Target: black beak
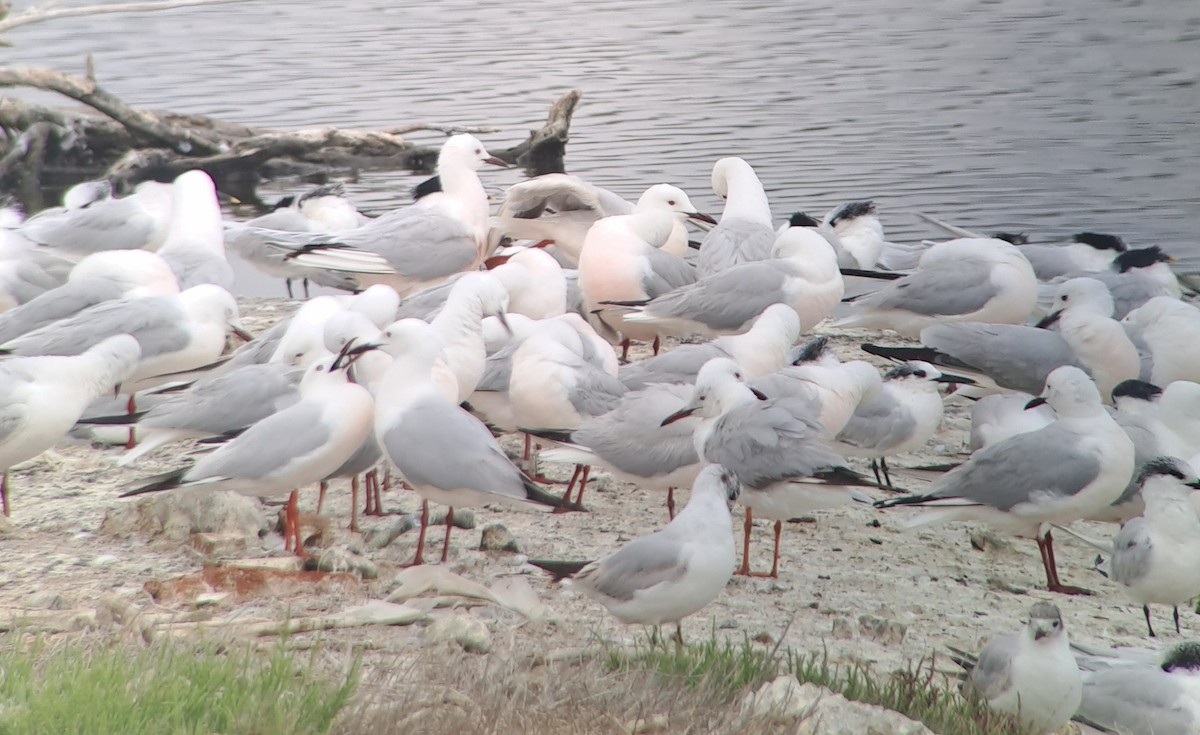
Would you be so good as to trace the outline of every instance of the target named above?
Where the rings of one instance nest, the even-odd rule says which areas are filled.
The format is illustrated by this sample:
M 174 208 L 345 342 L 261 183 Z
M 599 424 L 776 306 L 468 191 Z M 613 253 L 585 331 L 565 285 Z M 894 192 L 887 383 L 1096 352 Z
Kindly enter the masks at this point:
M 684 408 L 664 418 L 660 424 L 660 426 L 665 426 L 688 417 L 692 415 L 698 408 Z
M 1186 486 L 1195 489 L 1200 489 L 1200 480 L 1195 482 L 1185 483 Z
M 495 315 L 500 322 L 507 333 L 511 336 L 514 334 L 504 312 L 499 312 Z
M 686 213 L 687 218 L 703 222 L 714 225 L 718 224 L 714 218 L 706 214 L 699 212 Z
M 1037 323 L 1035 327 L 1044 329 L 1058 322 L 1062 314 L 1061 310 L 1049 314 Z
M 1048 402 L 1044 397 L 1039 396 L 1030 400 L 1025 406 L 1025 410 L 1028 410 L 1039 406 L 1044 405 Z
M 751 387 L 750 389 L 757 399 L 761 401 L 765 401 L 768 400 L 768 396 L 763 393 L 759 390 L 755 388 Z
M 238 205 L 242 203 L 240 199 L 234 196 L 221 191 L 217 189 L 216 194 L 219 203 L 224 204 Z
M 949 374 L 943 374 L 938 377 L 933 379 L 935 381 L 933 382 L 955 384 L 968 384 L 973 385 L 977 383 L 974 380 L 966 377 Z
M 509 168 L 509 163 L 495 156 L 492 156 L 484 160 L 484 163 L 503 168 Z
M 693 240 L 688 240 L 688 248 L 695 250 L 699 250 L 701 247 L 701 243 Z
M 348 350 L 347 354 L 350 355 L 358 356 L 372 350 L 381 350 L 384 346 L 379 343 L 367 342 L 354 347 Z
M 1050 634 L 1041 630 L 1034 630 L 1034 636 L 1035 640 L 1040 640 L 1046 637 Z
M 331 371 L 347 367 L 354 360 L 350 356 L 356 338 L 350 338 L 341 349 L 331 366 Z M 357 357 L 357 353 L 353 356 Z

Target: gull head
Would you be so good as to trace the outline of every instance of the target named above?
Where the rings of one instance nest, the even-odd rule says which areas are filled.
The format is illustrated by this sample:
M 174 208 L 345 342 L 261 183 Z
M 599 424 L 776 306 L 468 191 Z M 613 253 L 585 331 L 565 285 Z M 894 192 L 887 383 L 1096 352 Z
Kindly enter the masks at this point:
M 1158 246 L 1151 246 L 1144 248 L 1133 249 L 1122 253 L 1113 260 L 1112 266 L 1114 270 L 1124 273 L 1136 268 L 1150 268 L 1160 264 L 1169 264 L 1177 261 Z
M 1045 328 L 1057 322 L 1068 310 L 1084 311 L 1111 318 L 1114 308 L 1113 298 L 1107 286 L 1098 280 L 1090 278 L 1073 278 L 1064 282 L 1055 290 L 1052 311 L 1038 323 L 1038 327 Z
M 235 298 L 225 289 L 212 284 L 202 284 L 188 289 L 178 294 L 185 310 L 195 321 L 206 323 L 223 322 L 231 332 L 246 341 L 253 340 L 253 335 L 249 334 L 240 320 L 240 312 Z
M 350 298 L 347 310 L 363 314 L 379 328 L 383 328 L 394 321 L 401 299 L 394 288 L 385 284 L 375 284 Z
M 728 508 L 732 509 L 740 494 L 741 485 L 733 471 L 721 465 L 715 464 L 709 464 L 704 467 L 698 475 L 693 485 L 694 489 L 703 492 L 711 492 L 720 496 Z
M 751 165 L 740 157 L 726 157 L 718 160 L 714 165 L 711 176 L 711 185 L 714 192 L 724 200 L 728 198 L 731 183 L 734 179 L 748 175 L 755 176 Z
M 697 415 L 704 418 L 715 418 L 721 416 L 728 408 L 757 399 L 767 400 L 765 395 L 745 384 L 743 370 L 734 360 L 727 358 L 715 358 L 705 363 L 698 373 L 693 393 L 688 403 L 679 410 L 663 419 L 660 425 L 664 426 L 692 415 Z
M 1161 456 L 1153 459 L 1144 465 L 1137 477 L 1137 483 L 1143 497 L 1147 503 L 1152 503 L 1161 498 L 1167 500 L 1173 499 L 1182 500 L 1193 490 L 1200 489 L 1200 479 L 1189 464 L 1177 458 L 1165 456 Z
M 1051 642 L 1059 640 L 1061 636 L 1066 636 L 1061 613 L 1057 606 L 1049 603 L 1039 602 L 1032 606 L 1026 629 L 1028 635 L 1036 642 Z
M 63 207 L 69 210 L 82 209 L 101 201 L 111 198 L 113 194 L 112 183 L 106 179 L 82 182 L 71 187 L 64 193 L 62 201 Z
M 1026 403 L 1026 409 L 1048 403 L 1059 417 L 1082 416 L 1092 415 L 1098 411 L 1103 412 L 1099 391 L 1090 377 L 1079 368 L 1070 365 L 1057 367 L 1048 376 L 1041 396 Z
M 100 368 L 89 373 L 89 377 L 97 381 L 98 393 L 108 392 L 118 387 L 133 374 L 141 357 L 141 348 L 139 342 L 129 334 L 119 334 L 107 338 L 88 349 L 84 354 L 97 359 L 100 364 Z
M 1161 388 L 1151 383 L 1135 379 L 1128 379 L 1116 385 L 1111 392 L 1111 398 L 1118 411 L 1124 413 L 1136 411 L 1147 403 L 1157 403 L 1164 392 Z
M 439 170 L 449 164 L 455 167 L 477 170 L 485 164 L 507 167 L 506 162 L 490 154 L 484 146 L 475 136 L 463 133 L 452 136 L 446 140 L 439 154 L 438 161 Z
M 355 345 L 349 350 L 349 354 L 354 355 L 373 350 L 380 350 L 396 358 L 403 356 L 411 356 L 427 362 L 431 365 L 437 358 L 442 348 L 441 343 L 434 328 L 429 324 L 419 319 L 409 318 L 396 321 L 386 327 L 375 340 Z
M 692 219 L 716 225 L 716 220 L 706 214 L 699 212 L 682 189 L 669 184 L 658 184 L 648 188 L 641 196 L 636 205 L 637 211 L 643 211 L 649 209 L 664 209 L 674 212 L 680 219 Z

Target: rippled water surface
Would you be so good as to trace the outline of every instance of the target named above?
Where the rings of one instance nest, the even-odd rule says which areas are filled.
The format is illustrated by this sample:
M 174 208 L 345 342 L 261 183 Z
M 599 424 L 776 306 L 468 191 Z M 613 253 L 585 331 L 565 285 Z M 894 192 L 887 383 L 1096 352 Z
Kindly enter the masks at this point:
M 798 208 L 818 213 L 847 198 L 875 198 L 890 239 L 910 239 L 933 233 L 909 214 L 920 209 L 978 229 L 1028 230 L 1041 240 L 1088 229 L 1120 233 L 1137 244 L 1160 244 L 1200 260 L 1195 236 L 1200 190 L 1200 1 L 1016 0 L 919 4 L 889 0 L 784 3 L 543 0 L 539 3 L 391 2 L 372 0 L 326 3 L 251 0 L 247 3 L 138 15 L 95 16 L 36 25 L 12 32 L 4 63 L 31 63 L 78 71 L 87 53 L 94 53 L 99 80 L 131 103 L 270 127 L 385 126 L 416 121 L 502 125 L 506 132 L 483 136 L 485 142 L 511 145 L 540 123 L 551 100 L 574 86 L 583 91 L 567 155 L 568 170 L 631 196 L 660 180 L 682 185 L 701 209 L 720 209 L 709 188 L 709 169 L 718 156 L 739 154 L 756 166 L 779 218 Z M 416 178 L 403 173 L 375 173 L 349 187 L 361 207 L 378 212 L 400 202 Z M 518 179 L 517 171 L 490 171 L 484 178 L 497 189 Z M 278 287 L 248 282 L 249 292 Z

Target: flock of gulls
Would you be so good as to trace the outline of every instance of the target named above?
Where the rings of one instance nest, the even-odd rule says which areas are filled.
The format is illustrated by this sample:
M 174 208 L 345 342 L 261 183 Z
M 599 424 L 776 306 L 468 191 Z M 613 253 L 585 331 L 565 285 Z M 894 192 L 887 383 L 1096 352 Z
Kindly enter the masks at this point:
M 712 168 L 712 189 L 725 203 L 719 220 L 699 212 L 680 188 L 658 183 L 632 202 L 572 175 L 547 174 L 510 187 L 495 213 L 477 171 L 497 161 L 471 134 L 448 137 L 438 157 L 437 176 L 417 189 L 415 202 L 372 219 L 361 214 L 335 184 L 290 197 L 256 220 L 224 221 L 213 179 L 199 170 L 116 197 L 103 181 L 70 189 L 62 206 L 30 217 L 6 209 L 0 226 L 0 471 L 30 459 L 72 433 L 97 439 L 117 433 L 128 442 L 121 466 L 183 440 L 204 440 L 193 461 L 128 488 L 126 494 L 228 490 L 256 496 L 287 496 L 286 547 L 302 555 L 297 490 L 341 478 L 351 480 L 350 528 L 357 531 L 360 488 L 366 513 L 381 513 L 380 476 L 392 473 L 423 500 L 415 564 L 421 564 L 431 502 L 448 507 L 441 560 L 447 560 L 454 509 L 500 502 L 554 512 L 584 512 L 584 491 L 594 470 L 665 494 L 669 523 L 595 561 L 530 560 L 581 590 L 627 624 L 673 624 L 714 601 L 733 574 L 777 576 L 783 524 L 814 510 L 861 502 L 902 514 L 910 525 L 970 521 L 1037 542 L 1050 592 L 1085 593 L 1058 579 L 1052 530 L 1102 549 L 1102 568 L 1143 611 L 1152 637 L 1151 604 L 1177 608 L 1200 595 L 1200 479 L 1200 310 L 1185 302 L 1167 256 L 1156 247 L 1130 248 L 1117 236 L 1082 232 L 1067 242 L 1030 243 L 1024 235 L 982 236 L 942 222 L 954 239 L 910 244 L 889 243 L 871 201 L 848 202 L 818 219 L 798 212 L 780 227 L 750 163 L 723 157 Z M 1053 732 L 1074 716 L 1102 732 L 1166 735 L 1200 732 L 1200 646 L 1184 644 L 1162 651 L 1072 649 L 1058 608 L 1040 601 L 1022 630 L 993 640 L 978 657 L 960 653 L 973 689 L 1040 732 Z M 254 337 L 241 325 L 227 249 L 293 286 L 314 283 L 351 293 L 308 298 L 294 314 Z M 939 426 L 947 400 L 970 402 L 972 455 L 955 467 L 896 468 L 887 459 L 924 447 Z M 862 350 L 895 363 L 885 374 L 865 360 L 839 360 L 820 331 L 823 327 L 874 329 Z M 770 570 L 750 570 L 752 517 L 773 521 L 774 553 Z M 1069 527 L 1080 519 L 1120 524 L 1111 541 L 1094 540 Z M 537 470 L 549 462 L 575 468 L 565 492 L 553 491 Z M 924 495 L 900 489 L 909 472 L 935 477 Z M 745 510 L 740 566 L 730 513 L 735 503 Z M 524 456 L 509 457 L 496 437 L 523 433 Z M 654 356 L 629 362 L 632 342 L 652 344 Z M 3 511 L 21 494 L 4 476 Z M 850 468 L 846 456 L 870 460 L 871 475 Z M 675 491 L 691 489 L 677 513 Z M 248 342 L 227 354 L 231 335 Z

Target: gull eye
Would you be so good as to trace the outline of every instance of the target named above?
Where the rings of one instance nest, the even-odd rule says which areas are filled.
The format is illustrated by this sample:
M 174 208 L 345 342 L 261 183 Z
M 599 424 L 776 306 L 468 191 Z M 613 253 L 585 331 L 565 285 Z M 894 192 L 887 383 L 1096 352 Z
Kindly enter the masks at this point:
M 674 200 L 668 200 L 667 204 L 670 206 L 674 206 L 676 205 L 676 201 Z
M 1065 294 L 1060 297 L 1060 300 L 1064 302 L 1068 301 L 1069 296 Z
M 734 377 L 739 380 L 741 380 L 743 376 L 740 372 L 734 372 Z
M 324 372 L 325 368 L 323 365 L 319 365 L 315 368 L 317 372 Z
M 916 370 L 913 374 L 917 377 L 923 378 L 927 375 L 925 371 L 923 370 Z
M 474 152 L 476 155 L 480 155 L 482 154 L 482 150 L 480 148 L 476 148 Z

